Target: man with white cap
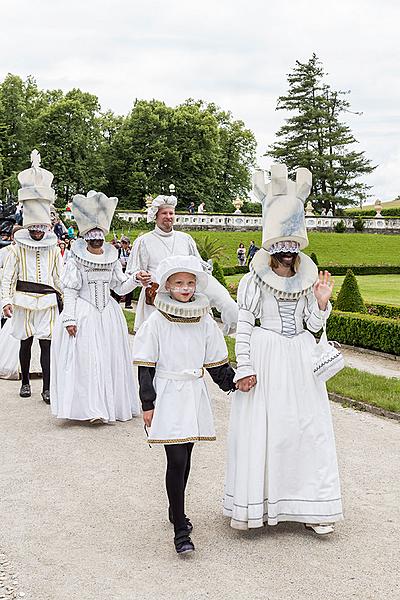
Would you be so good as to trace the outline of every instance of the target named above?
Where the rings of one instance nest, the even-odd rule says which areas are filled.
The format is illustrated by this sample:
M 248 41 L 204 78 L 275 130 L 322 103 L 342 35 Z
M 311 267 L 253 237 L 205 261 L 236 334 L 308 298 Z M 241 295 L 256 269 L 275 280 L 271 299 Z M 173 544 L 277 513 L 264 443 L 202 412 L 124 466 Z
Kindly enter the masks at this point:
M 118 420 L 125 421 L 138 414 L 139 410 L 129 345 L 127 325 L 121 308 L 109 292 L 113 290 L 120 295 L 128 294 L 137 284 L 133 277 L 125 277 L 116 248 L 105 241 L 118 200 L 114 197 L 109 198 L 103 193 L 91 191 L 85 196 L 79 194 L 73 197 L 73 214 L 82 237 L 72 244 L 71 255 L 62 274 L 65 307 L 61 318 L 57 322 L 53 336 L 51 396 L 52 413 L 58 418 L 108 423 Z
M 158 195 L 153 201 L 148 211 L 147 222 L 155 222 L 154 230 L 139 237 L 135 242 L 128 261 L 127 273 L 135 275 L 136 279 L 143 287 L 140 295 L 136 313 L 135 326 L 136 331 L 154 310 L 153 302 L 154 300 L 155 276 L 159 263 L 165 258 L 173 256 L 196 256 L 201 262 L 203 270 L 208 274 L 206 287 L 203 293 L 208 297 L 211 306 L 219 309 L 224 325 L 224 332 L 228 333 L 235 330 L 238 316 L 237 306 L 226 289 L 211 275 L 211 268 L 209 264 L 202 260 L 192 237 L 186 233 L 174 230 L 175 208 L 177 201 L 175 196 Z
M 12 335 L 20 341 L 20 362 L 22 378 L 20 397 L 31 397 L 29 371 L 33 339 L 38 338 L 41 350 L 41 364 L 43 376 L 42 398 L 48 405 L 50 401 L 50 347 L 54 323 L 58 313 L 62 308 L 60 273 L 61 269 L 61 259 L 55 234 L 51 232 L 50 205 L 54 202 L 55 193 L 51 186 L 53 178 L 52 173 L 40 167 L 40 154 L 34 149 L 31 155 L 32 167 L 22 172 L 17 176 L 22 188 L 18 192 L 18 198 L 23 206 L 23 229 L 14 234 L 15 245 L 11 246 L 4 267 L 2 283 L 2 303 L 4 315 L 12 318 Z

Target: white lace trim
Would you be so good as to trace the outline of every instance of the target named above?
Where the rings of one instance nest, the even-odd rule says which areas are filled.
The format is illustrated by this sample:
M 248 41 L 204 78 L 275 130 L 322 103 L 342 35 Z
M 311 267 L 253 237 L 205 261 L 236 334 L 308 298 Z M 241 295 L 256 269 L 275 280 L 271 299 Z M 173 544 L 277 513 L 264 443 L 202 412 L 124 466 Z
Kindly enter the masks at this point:
M 110 266 L 118 261 L 118 252 L 115 247 L 108 243 L 103 244 L 104 253 L 99 255 L 90 253 L 87 249 L 87 245 L 86 241 L 80 238 L 74 242 L 71 249 L 71 256 L 79 263 L 85 266 L 93 268 L 102 268 Z
M 180 302 L 170 297 L 169 293 L 157 293 L 154 304 L 158 310 L 173 316 L 191 318 L 203 316 L 208 313 L 210 307 L 208 298 L 202 294 L 195 294 L 192 301 L 187 303 Z

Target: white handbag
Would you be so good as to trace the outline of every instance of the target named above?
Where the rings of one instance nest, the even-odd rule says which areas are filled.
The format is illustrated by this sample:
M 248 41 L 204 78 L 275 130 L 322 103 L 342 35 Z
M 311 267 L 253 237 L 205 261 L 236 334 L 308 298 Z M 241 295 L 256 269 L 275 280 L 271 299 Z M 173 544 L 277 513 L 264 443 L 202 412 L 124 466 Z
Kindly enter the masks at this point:
M 326 333 L 326 327 L 325 320 L 323 320 L 323 331 L 320 339 L 313 351 L 311 356 L 314 375 L 319 381 L 324 382 L 331 378 L 337 373 L 345 367 L 344 360 L 342 353 L 334 345 L 341 346 L 337 341 L 328 341 Z

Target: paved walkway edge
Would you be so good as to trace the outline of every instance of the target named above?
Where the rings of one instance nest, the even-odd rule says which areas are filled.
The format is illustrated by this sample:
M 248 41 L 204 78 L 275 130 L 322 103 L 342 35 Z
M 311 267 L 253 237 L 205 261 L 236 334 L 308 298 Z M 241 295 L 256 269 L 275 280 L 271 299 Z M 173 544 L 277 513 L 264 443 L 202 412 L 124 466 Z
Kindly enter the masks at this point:
M 396 355 L 383 352 L 367 348 L 358 347 L 350 345 L 342 344 L 341 342 L 340 346 L 345 349 L 346 349 L 362 354 L 367 354 L 377 356 L 385 359 L 389 359 L 393 361 L 400 361 L 400 355 Z
M 351 399 L 347 397 L 341 396 L 335 393 L 328 393 L 330 400 L 341 404 L 344 406 L 348 406 L 357 410 L 371 413 L 379 416 L 383 416 L 387 418 L 393 419 L 400 422 L 400 413 L 396 413 L 361 401 Z

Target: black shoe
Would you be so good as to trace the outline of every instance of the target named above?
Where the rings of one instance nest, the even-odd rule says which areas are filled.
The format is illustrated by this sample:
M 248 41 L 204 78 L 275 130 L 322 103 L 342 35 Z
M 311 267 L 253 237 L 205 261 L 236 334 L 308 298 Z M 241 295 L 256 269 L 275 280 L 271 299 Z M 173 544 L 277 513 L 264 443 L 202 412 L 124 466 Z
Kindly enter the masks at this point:
M 176 534 L 174 538 L 174 543 L 177 554 L 181 555 L 190 553 L 194 551 L 195 549 L 194 545 L 191 539 L 186 531 L 181 531 Z
M 19 395 L 24 398 L 31 397 L 31 388 L 30 384 L 22 384 L 20 390 Z
M 50 394 L 49 390 L 46 390 L 41 393 L 43 401 L 47 404 L 50 405 Z
M 131 305 L 127 306 L 125 306 L 125 309 L 133 309 L 133 306 Z
M 190 534 L 193 530 L 193 525 L 188 517 L 187 518 L 185 514 L 186 529 L 187 533 L 189 533 Z M 172 512 L 171 507 L 169 507 L 168 514 L 168 518 L 171 524 L 174 524 Z

